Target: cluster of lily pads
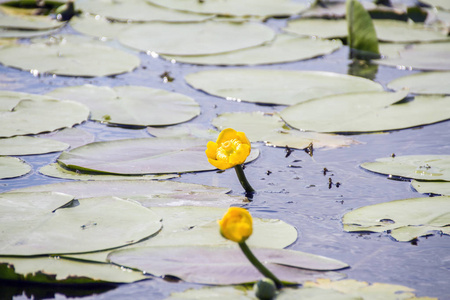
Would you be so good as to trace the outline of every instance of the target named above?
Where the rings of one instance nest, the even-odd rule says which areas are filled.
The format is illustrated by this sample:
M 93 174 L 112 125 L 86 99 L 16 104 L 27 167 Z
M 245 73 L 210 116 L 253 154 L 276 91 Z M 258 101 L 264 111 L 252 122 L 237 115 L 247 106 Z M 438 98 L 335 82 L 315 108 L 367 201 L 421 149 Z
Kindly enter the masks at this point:
M 249 284 L 262 277 L 239 253 L 237 246 L 219 236 L 216 222 L 230 205 L 244 205 L 246 197 L 229 195 L 230 189 L 166 180 L 184 173 L 217 170 L 207 162 L 204 152 L 208 141 L 216 138 L 219 129 L 232 128 L 244 132 L 252 143 L 263 142 L 268 146 L 298 148 L 337 148 L 357 144 L 353 134 L 396 130 L 430 124 L 450 119 L 450 68 L 449 7 L 444 3 L 423 0 L 433 8 L 386 7 L 365 3 L 370 15 L 391 14 L 398 20 L 374 20 L 381 57 L 373 61 L 377 64 L 430 71 L 399 78 L 390 82 L 387 89 L 371 79 L 328 72 L 233 67 L 212 69 L 189 74 L 183 79 L 193 88 L 228 100 L 274 105 L 273 114 L 258 111 L 222 113 L 210 121 L 215 130 L 186 123 L 201 114 L 201 107 L 193 98 L 174 92 L 141 86 L 107 86 L 85 85 L 57 88 L 44 95 L 0 90 L 0 179 L 14 178 L 32 172 L 32 167 L 16 156 L 62 152 L 55 162 L 38 170 L 41 174 L 75 181 L 24 188 L 0 194 L 0 279 L 46 283 L 78 284 L 107 282 L 126 283 L 156 277 L 174 276 L 188 282 L 215 285 Z M 217 1 L 181 0 L 77 0 L 74 7 L 78 13 L 67 22 L 55 21 L 50 15 L 34 15 L 35 9 L 15 7 L 14 2 L 0 5 L 0 64 L 35 74 L 92 77 L 109 76 L 131 72 L 141 64 L 139 52 L 177 63 L 204 65 L 251 66 L 299 61 L 329 54 L 342 48 L 348 37 L 345 3 L 330 1 L 314 5 L 286 0 L 248 0 L 244 7 L 239 0 Z M 418 192 L 442 195 L 438 197 L 406 199 L 355 209 L 342 218 L 345 231 L 389 232 L 397 241 L 408 241 L 434 231 L 449 235 L 449 203 L 450 160 L 448 156 L 399 156 L 361 165 L 370 171 L 413 179 L 412 185 Z M 297 239 L 297 229 L 281 220 L 254 218 L 254 233 L 248 241 L 257 256 L 285 283 L 302 284 L 302 288 L 284 288 L 276 299 L 350 297 L 370 299 L 370 295 L 384 293 L 383 299 L 414 299 L 413 291 L 407 287 L 345 280 L 339 271 L 349 267 L 346 263 L 326 257 L 285 249 Z M 96 141 L 93 135 L 74 126 L 89 121 L 127 128 L 148 128 L 149 138 Z M 221 296 L 254 299 L 253 291 L 245 285 L 185 291 L 182 295 L 174 293 L 172 299 Z M 289 18 L 279 34 L 264 21 L 273 17 Z M 256 160 L 260 151 L 253 149 L 246 163 Z M 412 23 L 414 10 L 423 19 Z

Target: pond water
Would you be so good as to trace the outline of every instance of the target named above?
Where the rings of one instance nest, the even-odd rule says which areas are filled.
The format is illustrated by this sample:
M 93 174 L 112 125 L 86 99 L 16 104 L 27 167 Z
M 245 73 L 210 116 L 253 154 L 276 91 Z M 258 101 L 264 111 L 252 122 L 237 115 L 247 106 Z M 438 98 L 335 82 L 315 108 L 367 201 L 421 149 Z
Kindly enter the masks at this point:
M 299 238 L 289 248 L 334 258 L 347 263 L 352 267 L 343 271 L 349 278 L 363 281 L 396 284 L 414 288 L 417 296 L 427 296 L 450 300 L 450 236 L 435 235 L 420 238 L 414 243 L 393 241 L 386 233 L 359 234 L 343 232 L 341 218 L 345 213 L 362 206 L 394 200 L 429 196 L 416 193 L 408 181 L 389 180 L 386 176 L 371 173 L 359 167 L 361 163 L 392 155 L 435 154 L 450 154 L 450 121 L 440 123 L 409 129 L 377 134 L 364 134 L 352 136 L 361 143 L 344 148 L 328 150 L 316 149 L 312 157 L 302 150 L 294 150 L 288 157 L 285 148 L 275 148 L 257 144 L 262 154 L 257 160 L 247 165 L 245 170 L 247 177 L 257 192 L 250 203 L 245 206 L 256 217 L 281 219 L 298 229 Z M 35 76 L 28 72 L 0 66 L 0 89 L 42 94 L 59 87 L 87 84 L 114 86 L 127 85 L 139 85 L 177 92 L 193 97 L 201 106 L 201 115 L 189 122 L 208 126 L 216 115 L 225 112 L 249 111 L 278 112 L 284 107 L 233 102 L 205 94 L 188 86 L 183 79 L 184 75 L 202 70 L 217 68 L 216 66 L 198 66 L 170 62 L 140 53 L 141 66 L 132 72 L 112 77 L 92 78 L 76 78 L 57 76 Z M 156 278 L 151 280 L 122 285 L 106 290 L 94 288 L 71 290 L 60 288 L 34 286 L 30 287 L 0 286 L 2 293 L 13 299 L 62 299 L 76 297 L 87 299 L 163 299 L 173 292 L 202 286 L 181 282 L 171 282 Z M 319 70 L 347 74 L 349 70 L 348 48 L 344 47 L 332 54 L 300 62 L 261 66 L 254 68 L 293 70 Z M 59 153 L 19 157 L 33 166 L 33 172 L 18 178 L 0 180 L 0 191 L 7 191 L 23 187 L 58 182 L 66 180 L 47 177 L 38 173 L 39 168 L 55 161 Z M 239 195 L 244 193 L 232 169 L 222 173 L 212 172 L 201 172 L 181 175 L 176 181 L 227 187 L 232 187 L 232 194 Z M 127 138 L 150 137 L 145 129 L 127 129 L 108 126 L 90 121 L 77 126 L 94 134 L 97 141 L 102 141 Z M 385 87 L 390 80 L 416 72 L 383 66 L 379 66 L 374 79 Z M 167 83 L 159 76 L 167 71 L 176 80 Z M 274 27 L 281 26 L 284 20 L 268 21 Z M 63 33 L 76 33 L 69 27 L 65 27 Z M 340 185 L 329 185 L 329 179 Z M 330 171 L 324 175 L 324 168 Z

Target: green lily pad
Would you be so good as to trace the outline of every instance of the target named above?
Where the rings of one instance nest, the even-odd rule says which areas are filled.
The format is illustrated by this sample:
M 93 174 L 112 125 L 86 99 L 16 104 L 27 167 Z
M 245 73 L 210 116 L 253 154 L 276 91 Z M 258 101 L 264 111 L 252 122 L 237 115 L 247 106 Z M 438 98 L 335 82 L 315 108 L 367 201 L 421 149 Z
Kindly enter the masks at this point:
M 104 38 L 113 39 L 117 38 L 122 31 L 127 29 L 134 25 L 133 23 L 121 22 L 115 22 L 111 21 L 105 17 L 102 17 L 98 15 L 95 16 L 88 13 L 84 13 L 79 15 L 72 18 L 69 23 L 72 28 L 81 33 L 90 36 L 92 36 L 104 39 Z
M 411 75 L 398 78 L 388 83 L 388 88 L 396 90 L 407 88 L 411 93 L 422 94 L 450 94 L 450 85 L 448 84 L 450 81 L 450 71 L 448 72 L 429 72 L 419 73 Z
M 164 229 L 156 236 L 135 245 L 137 247 L 174 246 L 192 246 L 197 245 L 232 246 L 233 242 L 225 239 L 219 233 L 219 227 L 217 220 L 221 219 L 226 212 L 227 208 L 195 206 L 182 206 L 178 207 L 153 207 L 152 210 L 163 218 Z M 250 247 L 284 248 L 295 242 L 298 236 L 296 228 L 278 219 L 264 219 L 253 217 L 253 235 L 246 241 Z M 210 197 L 215 197 L 211 194 Z
M 0 99 L 5 101 L 4 105 L 0 105 L 0 112 L 2 116 L 0 119 L 0 137 L 10 137 L 18 135 L 37 134 L 75 125 L 81 123 L 87 119 L 89 112 L 87 107 L 79 103 L 72 101 L 60 101 L 56 99 L 39 95 L 5 91 L 0 91 Z
M 446 10 L 450 10 L 450 4 L 448 1 L 444 0 L 420 0 L 418 1 L 434 7 L 438 7 Z
M 161 228 L 160 217 L 148 209 L 138 204 L 114 197 L 91 198 L 79 199 L 77 205 L 62 207 L 74 198 L 70 195 L 50 192 L 32 193 L 24 193 L 11 192 L 0 194 L 0 206 L 3 213 L 0 219 L 2 230 L 0 237 L 0 255 L 19 255 L 23 256 L 49 254 L 78 253 L 109 249 L 135 243 L 158 232 Z M 21 220 L 20 224 L 17 223 L 17 218 Z M 128 224 L 124 228 L 123 224 Z
M 418 300 L 420 299 L 437 300 L 437 298 L 422 297 L 418 298 L 414 297 L 414 290 L 405 286 L 382 283 L 375 283 L 371 284 L 351 279 L 347 279 L 335 281 L 331 281 L 328 279 L 317 279 L 317 282 L 309 282 L 304 283 L 303 287 L 284 287 L 276 294 L 276 299 L 285 300 L 301 299 L 316 300 L 328 299 L 337 300 L 359 300 L 364 299 L 368 300 L 373 299 L 399 300 L 403 299 Z M 166 300 L 185 300 L 194 299 L 223 300 L 228 299 L 251 300 L 257 300 L 253 288 L 246 286 L 221 286 L 217 287 L 206 287 L 198 289 L 189 289 L 183 292 L 172 292 Z
M 252 142 L 263 141 L 269 146 L 288 147 L 300 149 L 304 149 L 313 144 L 315 148 L 327 147 L 328 148 L 334 148 L 346 146 L 358 143 L 353 139 L 345 136 L 311 132 L 306 132 L 288 128 L 284 121 L 276 114 L 267 114 L 260 112 L 245 113 L 243 112 L 225 113 L 221 114 L 212 120 L 212 124 L 220 130 L 227 128 L 234 128 L 239 131 L 245 132 L 247 136 Z
M 86 131 L 79 128 L 64 128 L 64 129 L 44 134 L 39 135 L 39 137 L 50 139 L 57 141 L 63 142 L 69 144 L 71 148 L 75 148 L 92 142 L 95 140 L 95 136 L 91 133 Z
M 450 196 L 450 182 L 446 181 L 422 181 L 412 180 L 411 184 L 414 189 L 420 193 L 425 194 L 434 194 Z
M 0 48 L 0 61 L 3 65 L 33 72 L 35 74 L 44 74 L 44 73 L 69 76 L 81 76 L 88 77 L 116 75 L 134 70 L 140 63 L 139 58 L 132 54 L 104 45 L 99 42 L 90 42 L 86 41 L 82 42 L 71 41 L 72 39 L 67 36 L 63 36 L 65 37 L 42 41 L 35 40 L 30 44 L 17 44 Z
M 359 232 L 363 231 L 376 232 L 380 232 L 389 231 L 392 237 L 399 241 L 409 241 L 424 235 L 428 235 L 430 231 L 440 231 L 446 234 L 449 232 L 450 218 L 450 197 L 444 196 L 437 197 L 417 198 L 399 200 L 371 205 L 355 209 L 343 216 L 342 220 L 345 230 L 349 232 Z
M 28 136 L 16 136 L 18 137 L 4 138 L 0 138 L 0 155 L 28 155 L 39 154 L 62 151 L 67 149 L 70 145 L 65 143 L 49 139 L 32 137 Z
M 446 34 L 432 28 L 426 27 L 422 24 L 418 23 L 410 23 L 401 21 L 393 20 L 374 20 L 374 23 L 378 38 L 380 41 L 402 43 L 432 42 L 441 41 L 450 41 Z
M 430 124 L 450 119 L 450 97 L 434 96 L 417 96 L 411 101 L 396 103 L 406 95 L 408 91 L 400 91 L 396 93 L 379 92 L 375 93 L 356 93 L 344 95 L 329 96 L 298 104 L 287 108 L 281 112 L 281 116 L 290 126 L 302 130 L 311 130 L 321 132 L 369 132 L 395 130 Z M 324 107 L 329 107 L 326 111 L 320 108 Z
M 383 87 L 379 84 L 363 78 L 335 73 L 330 72 L 308 71 L 275 70 L 265 69 L 247 69 L 229 68 L 203 71 L 186 75 L 185 80 L 193 87 L 204 91 L 210 94 L 232 100 L 271 104 L 290 105 L 327 95 L 341 94 L 352 92 L 375 91 L 382 91 Z
M 19 30 L 45 30 L 54 29 L 60 27 L 66 23 L 60 22 L 55 20 L 48 16 L 30 15 L 11 15 L 4 12 L 0 9 L 0 27 L 3 28 Z
M 374 60 L 377 64 L 396 67 L 403 69 L 411 69 L 443 71 L 450 71 L 450 43 L 429 43 L 427 44 L 416 44 L 410 45 L 397 52 L 397 54 L 389 56 L 379 60 Z
M 287 27 L 283 28 L 284 31 L 292 33 L 303 36 L 313 36 L 326 39 L 335 38 L 342 38 L 347 37 L 348 33 L 347 28 L 347 24 L 345 19 L 333 19 L 329 20 L 325 19 L 307 18 L 301 18 L 287 21 Z
M 54 34 L 58 31 L 58 29 L 40 30 L 30 30 L 10 29 L 0 28 L 0 38 L 32 38 L 41 36 L 45 36 L 49 35 Z
M 18 158 L 5 156 L 0 156 L 0 179 L 12 178 L 17 177 L 24 175 L 28 173 L 32 170 L 31 166 L 22 160 Z
M 98 142 L 93 143 L 62 153 L 57 162 L 64 167 L 75 170 L 100 172 L 118 174 L 129 174 L 133 175 L 142 174 L 152 174 L 181 173 L 211 170 L 217 169 L 209 164 L 204 152 L 206 148 L 207 140 L 203 139 L 186 137 L 184 138 L 153 138 L 127 139 L 114 141 Z M 257 158 L 259 154 L 258 150 L 254 149 L 246 160 L 249 162 Z
M 7 280 L 12 280 L 22 282 L 29 282 L 51 284 L 77 285 L 99 283 L 129 283 L 148 278 L 140 272 L 134 271 L 111 264 L 88 263 L 79 261 L 70 260 L 58 257 L 35 257 L 31 258 L 7 257 L 0 257 L 0 279 Z
M 400 156 L 381 158 L 378 159 L 374 162 L 368 162 L 361 164 L 361 167 L 370 171 L 378 173 L 420 180 L 432 180 L 430 181 L 441 180 L 450 181 L 450 155 L 408 155 L 406 156 Z
M 48 165 L 44 166 L 39 169 L 39 173 L 51 177 L 68 179 L 77 180 L 159 180 L 175 178 L 180 176 L 172 174 L 150 175 L 133 176 L 127 175 L 122 176 L 120 175 L 94 174 L 84 173 L 73 171 L 66 169 L 62 168 L 58 163 L 53 163 Z
M 110 261 L 117 264 L 139 269 L 156 276 L 171 275 L 188 282 L 219 285 L 248 283 L 256 281 L 263 277 L 248 260 L 238 247 L 184 246 L 177 247 L 144 247 L 114 251 L 107 257 Z M 297 251 L 283 249 L 251 248 L 257 258 L 281 280 L 293 283 L 299 283 L 320 277 L 339 276 L 335 273 L 326 271 L 343 269 L 349 266 L 345 263 L 332 259 Z
M 187 96 L 177 93 L 170 92 L 160 89 L 156 89 L 140 86 L 118 86 L 113 88 L 105 86 L 84 85 L 82 86 L 76 86 L 59 88 L 47 93 L 48 96 L 61 99 L 72 100 L 79 102 L 89 107 L 91 112 L 90 119 L 106 123 L 131 126 L 158 126 L 171 125 L 188 121 L 192 119 L 200 114 L 200 106 L 195 100 Z
M 231 189 L 196 184 L 192 184 L 170 181 L 116 180 L 117 181 L 105 180 L 97 180 L 95 181 L 79 181 L 42 185 L 18 189 L 14 192 L 30 192 L 28 193 L 50 191 L 63 193 L 72 195 L 78 199 L 96 197 L 103 197 L 112 196 L 136 201 L 145 207 L 162 206 L 209 206 L 228 207 L 233 204 L 241 204 L 247 199 L 244 197 L 226 195 Z
M 136 0 L 77 0 L 76 5 L 77 9 L 80 9 L 93 15 L 97 15 L 120 21 L 127 22 L 131 21 L 142 22 L 160 21 L 169 22 L 188 22 L 203 21 L 212 17 L 211 15 L 187 13 L 169 9 L 155 5 L 148 1 Z
M 152 136 L 159 137 L 179 137 L 186 136 L 202 138 L 210 140 L 216 140 L 219 133 L 217 130 L 209 129 L 205 128 L 203 125 L 195 124 L 187 123 L 189 124 L 183 124 L 178 126 L 162 127 L 148 127 L 147 130 Z
M 189 12 L 215 14 L 229 16 L 259 16 L 263 17 L 278 16 L 288 16 L 298 14 L 309 7 L 305 4 L 296 2 L 289 0 L 247 0 L 244 6 L 240 0 L 228 0 L 225 2 L 216 0 L 200 2 L 197 0 L 186 0 L 182 1 L 172 0 L 148 0 L 148 2 L 171 9 Z
M 200 23 L 149 23 L 141 25 L 136 25 L 120 34 L 118 39 L 122 44 L 135 49 L 146 52 L 154 52 L 158 54 L 175 55 L 201 55 L 221 53 L 257 46 L 274 39 L 275 33 L 270 27 L 257 23 L 240 23 L 207 21 Z
M 221 54 L 197 56 L 171 56 L 163 55 L 162 57 L 168 60 L 173 60 L 179 62 L 206 65 L 250 65 L 269 64 L 282 63 L 303 60 L 331 53 L 340 48 L 343 44 L 338 40 L 331 40 L 333 41 L 319 39 L 303 38 L 288 34 L 279 34 L 272 43 L 267 43 L 260 46 L 246 49 L 238 50 Z

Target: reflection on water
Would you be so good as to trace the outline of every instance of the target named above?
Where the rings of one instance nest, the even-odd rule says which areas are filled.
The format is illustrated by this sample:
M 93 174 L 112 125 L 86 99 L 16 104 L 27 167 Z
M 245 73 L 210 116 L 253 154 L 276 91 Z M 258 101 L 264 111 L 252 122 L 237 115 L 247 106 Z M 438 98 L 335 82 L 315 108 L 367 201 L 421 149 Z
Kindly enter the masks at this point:
M 54 299 L 57 294 L 67 297 L 82 297 L 91 295 L 100 294 L 115 289 L 116 285 L 99 285 L 79 286 L 59 285 L 31 284 L 27 284 L 8 281 L 0 281 L 0 300 L 25 299 L 32 299 L 36 300 L 45 299 Z

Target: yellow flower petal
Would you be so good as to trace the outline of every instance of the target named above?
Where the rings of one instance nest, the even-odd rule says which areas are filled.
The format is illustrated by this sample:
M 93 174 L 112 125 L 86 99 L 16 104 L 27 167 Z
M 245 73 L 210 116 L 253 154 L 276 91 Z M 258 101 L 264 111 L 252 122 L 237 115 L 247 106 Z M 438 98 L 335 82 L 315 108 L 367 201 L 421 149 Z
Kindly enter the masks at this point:
M 223 237 L 232 241 L 239 243 L 243 242 L 251 236 L 252 232 L 252 226 L 253 222 L 250 213 L 245 209 L 238 207 L 230 207 L 222 219 L 218 222 L 220 226 L 220 231 Z

